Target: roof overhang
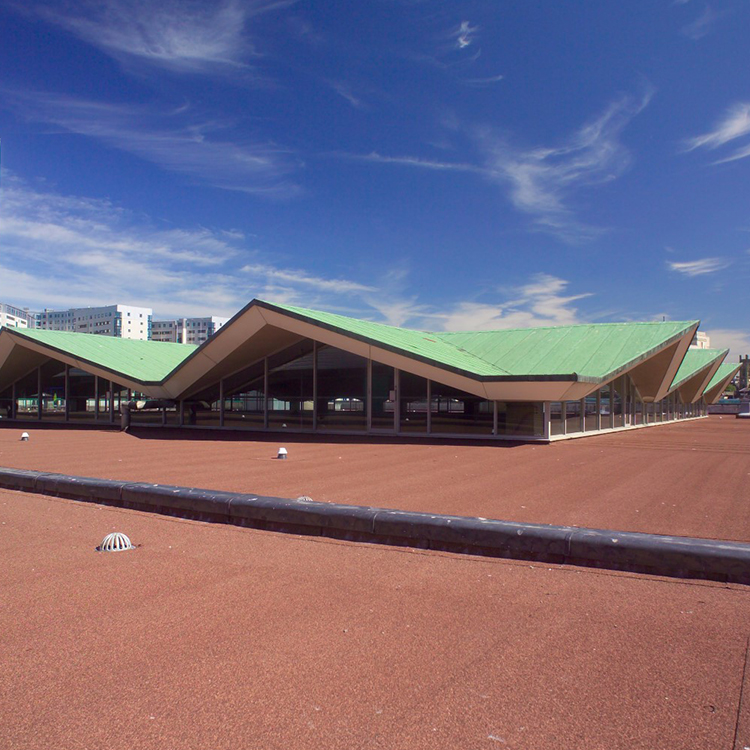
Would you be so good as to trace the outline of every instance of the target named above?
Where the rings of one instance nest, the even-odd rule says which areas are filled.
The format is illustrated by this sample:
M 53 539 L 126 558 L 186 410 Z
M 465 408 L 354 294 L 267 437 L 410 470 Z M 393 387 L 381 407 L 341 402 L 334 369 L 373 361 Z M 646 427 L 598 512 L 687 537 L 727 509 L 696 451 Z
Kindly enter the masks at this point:
M 728 352 L 728 350 L 723 350 L 716 353 L 715 358 L 687 375 L 680 380 L 672 383 L 668 393 L 678 391 L 682 402 L 686 404 L 693 403 L 699 400 L 721 365 L 723 360 Z
M 13 329 L 4 328 L 0 330 L 0 389 L 4 389 L 50 359 L 81 369 L 106 380 L 111 380 L 126 388 L 145 393 L 156 398 L 169 397 L 163 386 L 157 383 L 146 383 L 127 377 L 120 373 L 101 366 L 88 360 L 71 355 L 64 351 L 17 334 Z
M 489 400 L 512 401 L 547 401 L 578 400 L 597 390 L 601 385 L 627 371 L 633 376 L 644 400 L 657 400 L 672 380 L 697 328 L 696 323 L 675 339 L 665 342 L 664 348 L 644 356 L 636 363 L 605 378 L 584 378 L 575 373 L 550 375 L 510 376 L 477 376 L 399 350 L 303 317 L 265 302 L 253 300 L 216 334 L 175 369 L 163 383 L 166 395 L 172 398 L 189 398 L 256 361 L 305 338 L 329 345 Z
M 742 365 L 737 363 L 737 366 L 727 371 L 719 381 L 705 391 L 703 395 L 707 404 L 713 404 L 717 402 L 725 390 L 727 386 L 731 381 Z
M 683 359 L 689 347 L 698 325 L 696 324 L 675 341 L 671 342 L 663 349 L 628 371 L 642 399 L 646 402 L 658 402 L 666 396 Z

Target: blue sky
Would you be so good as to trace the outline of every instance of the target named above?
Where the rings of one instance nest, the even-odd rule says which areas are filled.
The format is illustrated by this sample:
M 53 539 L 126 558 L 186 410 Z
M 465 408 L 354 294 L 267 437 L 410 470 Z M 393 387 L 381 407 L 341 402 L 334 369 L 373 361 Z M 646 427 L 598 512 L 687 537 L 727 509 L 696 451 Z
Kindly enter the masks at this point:
M 374 0 L 366 3 L 215 0 L 205 3 L 138 0 L 0 1 L 0 300 L 34 308 L 126 303 L 153 307 L 156 316 L 232 314 L 254 297 L 427 329 L 477 329 L 622 320 L 700 318 L 714 345 L 750 353 L 750 43 L 750 4 L 743 0 L 641 0 L 576 3 L 511 1 L 449 2 Z

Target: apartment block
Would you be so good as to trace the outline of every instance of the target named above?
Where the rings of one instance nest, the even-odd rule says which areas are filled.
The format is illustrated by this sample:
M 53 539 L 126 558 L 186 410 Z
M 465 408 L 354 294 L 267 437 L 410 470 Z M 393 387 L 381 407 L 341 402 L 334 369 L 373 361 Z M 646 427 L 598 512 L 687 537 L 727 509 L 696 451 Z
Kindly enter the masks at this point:
M 706 333 L 698 331 L 694 336 L 690 348 L 695 349 L 710 349 L 710 337 Z
M 152 309 L 125 305 L 116 304 L 102 307 L 91 307 L 62 310 L 45 310 L 36 314 L 36 327 L 42 329 L 96 334 L 128 339 L 149 340 L 151 336 L 152 316 Z
M 12 328 L 31 328 L 35 327 L 35 314 L 26 309 L 21 309 L 5 303 L 0 302 L 0 327 L 4 326 Z
M 152 322 L 152 340 L 158 341 L 200 345 L 218 331 L 229 320 L 226 318 L 214 316 L 196 318 L 181 318 L 174 320 L 158 320 Z

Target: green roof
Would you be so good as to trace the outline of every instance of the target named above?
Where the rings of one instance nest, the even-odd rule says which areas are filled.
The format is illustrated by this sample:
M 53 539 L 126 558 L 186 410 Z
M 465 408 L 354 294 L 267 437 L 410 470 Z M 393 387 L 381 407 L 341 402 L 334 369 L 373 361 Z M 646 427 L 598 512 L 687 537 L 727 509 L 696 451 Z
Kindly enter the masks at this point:
M 481 379 L 572 379 L 582 381 L 599 382 L 628 367 L 636 364 L 687 333 L 699 321 L 595 324 L 453 333 L 410 330 L 292 306 L 261 302 L 263 306 L 280 311 L 373 344 Z
M 705 390 L 706 394 L 708 392 L 717 386 L 723 381 L 728 379 L 742 366 L 738 363 L 725 363 L 721 364 L 711 380 Z
M 37 342 L 58 352 L 92 364 L 112 372 L 143 383 L 154 383 L 162 381 L 166 376 L 197 348 L 195 345 L 138 340 L 85 333 L 13 328 L 9 330 L 16 336 Z
M 702 370 L 706 369 L 716 362 L 717 359 L 723 359 L 728 352 L 728 349 L 721 350 L 707 349 L 689 349 L 684 358 L 677 372 L 670 388 L 672 391 L 697 374 Z

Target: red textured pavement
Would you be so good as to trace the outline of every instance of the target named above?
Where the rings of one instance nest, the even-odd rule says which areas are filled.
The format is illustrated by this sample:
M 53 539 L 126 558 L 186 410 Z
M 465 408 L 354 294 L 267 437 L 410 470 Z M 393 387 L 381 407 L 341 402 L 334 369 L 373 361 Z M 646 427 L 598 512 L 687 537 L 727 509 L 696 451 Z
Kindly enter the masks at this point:
M 385 442 L 285 435 L 263 436 L 142 429 L 134 435 L 110 431 L 48 430 L 5 425 L 0 431 L 0 465 L 105 478 L 147 481 L 295 498 L 305 494 L 316 500 L 523 521 L 746 541 L 750 541 L 750 421 L 718 416 L 707 419 L 543 445 L 499 445 L 456 443 Z M 280 444 L 290 450 L 287 462 L 273 459 Z M 21 428 L 31 431 L 30 443 L 19 442 Z
M 26 493 L 0 491 L 0 659 L 0 747 L 10 750 L 128 748 L 158 750 L 263 748 L 454 750 L 458 748 L 588 750 L 740 750 L 750 744 L 750 685 L 742 689 L 750 624 L 750 587 L 674 580 L 342 542 L 194 522 Z M 113 529 L 127 533 L 140 548 L 132 552 L 97 553 L 93 547 Z M 100 436 L 98 456 L 106 455 L 118 436 Z

